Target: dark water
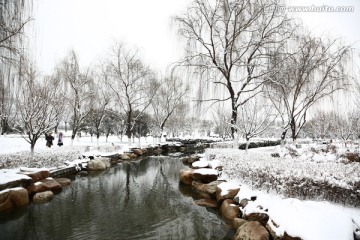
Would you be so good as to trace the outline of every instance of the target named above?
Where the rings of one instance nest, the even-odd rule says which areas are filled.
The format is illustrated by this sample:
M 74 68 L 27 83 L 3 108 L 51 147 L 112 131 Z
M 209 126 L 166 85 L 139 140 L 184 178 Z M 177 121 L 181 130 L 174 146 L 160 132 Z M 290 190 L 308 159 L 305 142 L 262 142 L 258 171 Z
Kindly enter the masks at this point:
M 41 205 L 34 205 L 4 214 L 0 213 L 0 239 L 148 239 L 230 239 L 232 234 L 228 227 L 214 211 L 193 204 L 193 194 L 190 188 L 179 184 L 179 170 L 184 167 L 179 158 L 161 157 L 153 157 L 145 160 L 118 165 L 106 171 L 83 177 L 76 175 L 71 185 L 64 188 L 51 202 Z

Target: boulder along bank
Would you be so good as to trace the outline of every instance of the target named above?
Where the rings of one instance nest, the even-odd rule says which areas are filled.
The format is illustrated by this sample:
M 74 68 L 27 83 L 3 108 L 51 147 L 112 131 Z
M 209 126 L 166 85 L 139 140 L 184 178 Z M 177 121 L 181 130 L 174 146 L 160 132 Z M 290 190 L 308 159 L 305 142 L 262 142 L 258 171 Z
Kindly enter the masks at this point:
M 253 196 L 249 199 L 239 199 L 237 196 L 241 188 L 235 184 L 226 182 L 226 180 L 221 180 L 221 175 L 222 167 L 219 161 L 209 161 L 202 159 L 197 155 L 190 155 L 192 156 L 182 158 L 182 162 L 190 168 L 186 169 L 181 169 L 179 175 L 181 184 L 184 184 L 190 186 L 201 195 L 201 198 L 193 201 L 200 206 L 218 209 L 219 213 L 226 223 L 230 225 L 234 229 L 235 233 L 234 240 L 302 240 L 298 237 L 288 235 L 285 231 L 282 236 L 279 236 L 272 230 L 271 225 L 277 225 L 273 222 L 269 222 L 269 216 L 266 208 L 260 213 L 243 214 L 242 209 L 251 201 L 255 201 L 257 196 Z

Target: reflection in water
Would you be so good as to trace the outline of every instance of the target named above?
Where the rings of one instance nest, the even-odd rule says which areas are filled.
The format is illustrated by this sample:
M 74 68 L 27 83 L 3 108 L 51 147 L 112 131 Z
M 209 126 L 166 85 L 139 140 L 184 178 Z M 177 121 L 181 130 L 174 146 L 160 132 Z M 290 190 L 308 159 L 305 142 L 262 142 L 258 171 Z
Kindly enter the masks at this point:
M 195 205 L 190 194 L 190 188 L 179 186 L 179 170 L 184 167 L 177 158 L 161 157 L 152 157 L 152 158 L 136 162 L 123 163 L 106 171 L 93 173 L 85 177 L 77 175 L 75 180 L 50 202 L 43 205 L 30 205 L 22 215 L 8 219 L 13 214 L 0 214 L 0 239 L 228 239 L 227 232 L 232 233 L 217 215 L 202 207 Z

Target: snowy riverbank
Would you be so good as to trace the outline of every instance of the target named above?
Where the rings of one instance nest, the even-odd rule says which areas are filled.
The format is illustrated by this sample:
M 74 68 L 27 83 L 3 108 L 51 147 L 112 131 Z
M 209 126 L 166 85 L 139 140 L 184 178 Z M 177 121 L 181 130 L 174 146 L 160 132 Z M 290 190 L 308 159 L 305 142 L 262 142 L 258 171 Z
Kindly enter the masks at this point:
M 286 231 L 289 235 L 300 237 L 305 240 L 354 240 L 354 232 L 360 236 L 360 208 L 356 207 L 333 203 L 326 201 L 302 200 L 285 196 L 286 192 L 283 185 L 290 181 L 290 178 L 306 178 L 315 179 L 319 176 L 323 176 L 322 180 L 328 176 L 333 176 L 333 183 L 341 185 L 345 182 L 359 181 L 359 170 L 351 175 L 347 164 L 336 163 L 336 161 L 330 161 L 330 157 L 321 158 L 326 167 L 318 162 L 311 161 L 314 158 L 308 158 L 309 162 L 305 161 L 305 153 L 298 159 L 291 159 L 285 154 L 278 158 L 271 157 L 271 153 L 280 152 L 277 148 L 271 147 L 272 148 L 252 149 L 245 153 L 245 151 L 229 149 L 207 149 L 205 154 L 206 158 L 220 161 L 223 166 L 222 176 L 223 178 L 240 186 L 239 199 L 249 199 L 253 196 L 257 197 L 255 201 L 250 202 L 242 211 L 247 214 L 254 212 L 262 213 L 266 210 L 270 217 L 269 223 L 272 223 L 272 228 L 278 235 L 282 235 Z M 320 159 L 321 154 L 314 159 Z M 357 162 L 353 167 L 359 167 Z M 339 177 L 340 178 L 338 182 L 334 181 Z M 280 182 L 282 178 L 284 182 Z

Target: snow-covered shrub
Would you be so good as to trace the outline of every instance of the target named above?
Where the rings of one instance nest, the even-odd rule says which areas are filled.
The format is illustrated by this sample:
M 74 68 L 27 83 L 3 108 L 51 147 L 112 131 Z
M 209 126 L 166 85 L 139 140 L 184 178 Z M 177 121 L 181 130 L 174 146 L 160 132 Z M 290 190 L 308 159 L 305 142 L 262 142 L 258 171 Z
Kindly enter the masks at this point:
M 206 154 L 216 154 L 215 160 L 221 161 L 223 168 L 223 176 L 232 179 L 238 179 L 254 187 L 269 191 L 271 190 L 289 197 L 296 197 L 306 199 L 327 200 L 335 202 L 356 205 L 360 205 L 360 163 L 355 162 L 344 164 L 337 160 L 334 154 L 320 152 L 317 154 L 312 153 L 305 148 L 296 152 L 301 156 L 289 158 L 290 155 L 283 155 L 279 158 L 272 158 L 268 152 L 258 152 L 254 151 L 244 154 L 244 151 L 232 149 L 207 149 Z M 295 148 L 289 147 L 290 152 Z
M 32 155 L 28 152 L 22 152 L 10 154 L 0 154 L 0 169 L 6 168 L 10 169 L 11 168 L 16 168 L 24 166 L 32 168 L 48 168 L 55 167 L 63 165 L 68 161 L 72 161 L 79 158 L 85 150 L 86 146 L 63 146 L 65 147 L 58 148 L 46 149 L 42 149 L 37 151 Z
M 267 147 L 272 146 L 276 146 L 281 144 L 280 140 L 276 140 L 278 141 L 267 141 L 251 142 L 249 143 L 249 147 L 248 147 L 249 149 L 252 148 Z M 239 149 L 240 149 L 244 150 L 246 147 L 246 143 L 244 143 L 239 145 Z

